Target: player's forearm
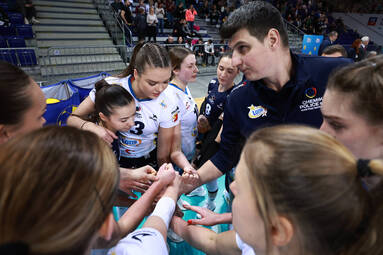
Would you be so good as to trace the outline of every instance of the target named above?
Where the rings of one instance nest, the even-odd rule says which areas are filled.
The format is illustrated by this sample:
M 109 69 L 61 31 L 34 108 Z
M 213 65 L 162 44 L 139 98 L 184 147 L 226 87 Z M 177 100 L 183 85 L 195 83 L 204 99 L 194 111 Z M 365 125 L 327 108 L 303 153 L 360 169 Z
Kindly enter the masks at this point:
M 122 237 L 126 235 L 136 229 L 140 223 L 147 213 L 157 195 L 158 195 L 165 186 L 163 182 L 160 180 L 155 182 L 154 182 L 144 194 L 132 205 L 120 219 L 118 222 L 120 229 L 120 236 Z
M 190 163 L 185 156 L 181 151 L 176 151 L 171 153 L 171 161 L 179 167 L 179 168 L 184 169 L 187 167 L 191 167 L 191 165 Z
M 175 226 L 174 231 L 184 239 L 188 243 L 195 248 L 204 252 L 207 254 L 217 254 L 216 243 L 217 233 L 207 228 L 202 227 L 194 225 L 189 225 L 183 220 L 179 225 Z

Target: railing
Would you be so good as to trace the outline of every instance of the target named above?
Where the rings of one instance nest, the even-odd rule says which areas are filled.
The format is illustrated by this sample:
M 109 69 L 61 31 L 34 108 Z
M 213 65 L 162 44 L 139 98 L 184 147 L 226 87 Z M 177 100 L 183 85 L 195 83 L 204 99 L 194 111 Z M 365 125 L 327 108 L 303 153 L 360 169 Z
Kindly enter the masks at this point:
M 115 44 L 119 45 L 123 45 L 132 46 L 133 44 L 132 39 L 133 39 L 131 31 L 127 25 L 122 21 L 114 11 L 110 5 L 108 0 L 94 0 L 95 5 L 98 13 L 103 21 Z
M 36 48 L 0 48 L 0 60 L 2 60 L 10 63 L 17 66 L 24 67 L 36 66 L 38 63 L 36 55 Z
M 65 75 L 68 78 L 75 78 L 74 76 L 93 74 L 103 72 L 108 72 L 113 73 L 122 71 L 128 65 L 133 48 L 122 45 L 111 45 L 109 46 L 95 46 L 73 47 L 52 47 L 47 50 L 47 54 L 43 60 L 45 65 L 41 68 L 42 75 L 45 79 L 51 82 L 60 81 Z

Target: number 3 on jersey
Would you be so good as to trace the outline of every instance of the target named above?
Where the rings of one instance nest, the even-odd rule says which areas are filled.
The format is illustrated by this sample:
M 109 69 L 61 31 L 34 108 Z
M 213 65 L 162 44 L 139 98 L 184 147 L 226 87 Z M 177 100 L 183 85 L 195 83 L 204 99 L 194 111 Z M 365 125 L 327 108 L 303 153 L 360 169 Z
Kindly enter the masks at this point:
M 135 121 L 135 125 L 130 131 L 130 133 L 137 135 L 139 135 L 143 134 L 143 130 L 145 126 L 143 122 L 139 121 Z

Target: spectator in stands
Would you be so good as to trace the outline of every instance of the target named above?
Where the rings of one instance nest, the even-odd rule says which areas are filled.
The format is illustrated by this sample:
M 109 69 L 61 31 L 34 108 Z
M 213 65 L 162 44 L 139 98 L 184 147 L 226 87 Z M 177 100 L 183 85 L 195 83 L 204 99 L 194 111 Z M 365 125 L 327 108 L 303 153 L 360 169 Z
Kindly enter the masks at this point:
M 9 23 L 9 18 L 7 13 L 4 11 L 2 7 L 0 7 L 0 26 L 8 26 L 10 22 Z
M 191 51 L 193 51 L 192 39 L 190 38 L 186 38 L 185 41 L 185 45 L 183 46 Z
M 26 74 L 23 70 L 8 63 L 0 61 L 0 145 L 12 138 L 42 127 L 45 122 L 43 115 L 46 110 L 46 104 L 44 95 L 40 88 L 32 78 Z
M 164 23 L 165 11 L 163 7 L 163 5 L 162 3 L 158 3 L 158 6 L 155 11 L 157 17 L 158 23 L 158 31 L 162 34 L 164 33 L 163 28 L 164 30 Z
M 156 14 L 154 12 L 154 7 L 150 7 L 149 12 L 147 15 L 146 20 L 147 24 L 147 28 L 148 42 L 151 42 L 151 38 L 153 38 L 153 40 L 156 44 L 157 29 L 157 25 L 158 21 Z
M 133 17 L 131 12 L 130 7 L 131 4 L 129 0 L 125 0 L 125 4 L 123 5 L 122 5 L 121 9 L 120 16 L 126 25 L 131 26 L 133 22 Z
M 178 20 L 180 20 L 185 18 L 185 13 L 184 4 L 181 0 L 178 5 L 174 12 L 174 15 L 173 16 Z
M 362 42 L 361 39 L 356 39 L 352 44 L 352 45 L 348 53 L 348 57 L 352 59 L 354 62 L 358 62 L 362 60 L 361 49 Z
M 111 5 L 111 6 L 115 12 L 118 12 L 116 13 L 120 12 L 120 11 L 123 7 L 124 6 L 122 2 L 122 0 L 114 0 L 114 1 Z
M 190 32 L 188 27 L 184 18 L 180 18 L 174 27 L 173 32 L 173 36 L 178 37 L 188 37 L 186 36 L 192 37 L 191 33 Z
M 36 24 L 40 23 L 40 21 L 36 19 L 36 10 L 32 2 L 32 0 L 25 0 L 25 11 L 26 19 L 30 22 L 28 23 Z
M 165 40 L 165 44 L 174 44 L 174 40 L 173 36 L 172 36 L 169 34 L 167 39 Z
M 361 39 L 362 42 L 360 50 L 361 58 L 362 60 L 366 58 L 368 53 L 367 49 L 368 43 L 369 45 L 369 40 L 370 40 L 368 36 L 363 36 Z
M 184 44 L 185 43 L 183 37 L 181 36 L 180 35 L 177 39 L 177 44 Z
M 166 11 L 167 23 L 168 27 L 172 28 L 174 24 L 174 18 L 173 14 L 174 14 L 176 8 L 175 3 L 174 1 L 170 0 L 166 0 Z
M 149 11 L 149 5 L 145 4 L 144 1 L 145 0 L 139 0 L 139 4 L 136 8 L 136 14 L 140 13 L 139 12 L 139 9 L 142 8 L 144 12 L 145 16 Z
M 138 8 L 138 13 L 135 18 L 134 23 L 134 27 L 135 27 L 138 38 L 138 42 L 139 41 L 145 40 L 146 32 L 146 28 L 147 24 L 145 14 L 144 15 L 145 11 L 143 8 Z
M 328 57 L 348 57 L 347 52 L 343 46 L 339 44 L 334 44 L 336 45 L 331 45 L 325 48 L 323 51 L 321 56 Z
M 218 20 L 220 16 L 220 14 L 219 10 L 218 10 L 216 5 L 214 4 L 211 11 L 210 12 L 210 16 L 209 14 L 210 20 L 210 25 L 216 25 L 218 24 Z
M 215 64 L 215 58 L 214 45 L 212 40 L 210 38 L 208 41 L 204 43 L 204 61 L 207 66 L 208 64 L 208 58 L 211 57 L 211 65 L 214 66 Z
M 204 43 L 202 38 L 199 38 L 197 43 L 198 44 L 194 45 L 194 52 L 196 57 L 197 63 L 198 65 L 198 59 L 200 59 L 203 66 L 206 66 L 204 62 L 205 58 L 204 57 L 205 53 L 204 55 Z
M 203 5 L 200 11 L 199 12 L 201 18 L 205 19 L 206 23 L 208 20 L 210 11 L 210 7 L 209 2 L 208 0 L 204 0 Z
M 189 26 L 190 33 L 193 34 L 194 30 L 194 24 L 195 16 L 197 15 L 197 11 L 195 10 L 193 5 L 191 4 L 189 9 L 185 11 L 185 19 L 187 22 Z
M 338 33 L 335 31 L 333 31 L 328 34 L 328 38 L 324 39 L 321 44 L 318 51 L 318 55 L 321 56 L 324 49 L 329 46 L 334 44 L 338 37 Z

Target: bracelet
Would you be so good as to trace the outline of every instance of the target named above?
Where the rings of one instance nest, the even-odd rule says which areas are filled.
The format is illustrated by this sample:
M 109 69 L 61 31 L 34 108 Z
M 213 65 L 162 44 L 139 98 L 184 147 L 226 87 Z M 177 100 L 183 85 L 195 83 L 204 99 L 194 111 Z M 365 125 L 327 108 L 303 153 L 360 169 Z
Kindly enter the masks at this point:
M 83 126 L 89 121 L 84 121 L 80 127 L 80 129 L 83 129 Z

